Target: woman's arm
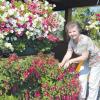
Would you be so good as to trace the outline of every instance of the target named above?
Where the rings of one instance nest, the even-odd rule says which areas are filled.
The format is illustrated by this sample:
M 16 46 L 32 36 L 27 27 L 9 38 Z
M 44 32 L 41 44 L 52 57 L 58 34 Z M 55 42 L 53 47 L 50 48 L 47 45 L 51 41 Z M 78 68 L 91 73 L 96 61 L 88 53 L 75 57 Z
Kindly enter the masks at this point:
M 61 62 L 60 64 L 59 62 L 59 67 L 60 67 L 64 66 L 67 61 L 71 58 L 73 51 L 72 50 L 68 50 L 65 55 L 62 61 Z
M 86 61 L 84 60 L 88 59 L 89 55 L 89 51 L 84 51 L 81 56 L 74 58 L 70 59 L 69 62 L 70 64 L 82 61 Z
M 73 63 L 78 63 L 82 61 L 86 61 L 84 60 L 88 59 L 89 55 L 89 53 L 90 52 L 87 51 L 83 52 L 81 56 L 74 58 L 71 59 L 67 61 L 64 65 L 64 69 L 68 68 L 70 64 L 71 65 Z

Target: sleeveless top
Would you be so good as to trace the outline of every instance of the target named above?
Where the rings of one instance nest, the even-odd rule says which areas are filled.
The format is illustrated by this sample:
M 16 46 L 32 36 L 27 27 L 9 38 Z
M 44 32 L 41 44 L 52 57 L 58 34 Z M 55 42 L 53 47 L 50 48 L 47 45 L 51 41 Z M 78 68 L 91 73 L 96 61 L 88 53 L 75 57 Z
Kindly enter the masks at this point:
M 100 66 L 100 50 L 93 42 L 90 37 L 89 37 L 85 35 L 81 34 L 80 37 L 80 39 L 78 43 L 75 43 L 71 38 L 68 45 L 68 50 L 71 50 L 76 54 L 81 56 L 83 54 L 81 53 L 87 50 L 89 51 L 89 67 L 92 67 L 93 65 L 96 66 L 94 65 L 99 64 Z

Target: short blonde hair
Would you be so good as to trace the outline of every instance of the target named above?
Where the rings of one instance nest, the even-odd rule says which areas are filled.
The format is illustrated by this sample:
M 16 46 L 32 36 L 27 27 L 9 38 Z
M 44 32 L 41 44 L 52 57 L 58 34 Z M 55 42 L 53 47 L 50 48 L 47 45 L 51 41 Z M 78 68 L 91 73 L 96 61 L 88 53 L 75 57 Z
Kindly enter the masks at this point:
M 68 22 L 65 26 L 65 30 L 67 33 L 69 28 L 78 27 L 76 28 L 80 31 L 78 32 L 81 33 L 82 29 L 79 23 L 77 22 L 72 21 Z

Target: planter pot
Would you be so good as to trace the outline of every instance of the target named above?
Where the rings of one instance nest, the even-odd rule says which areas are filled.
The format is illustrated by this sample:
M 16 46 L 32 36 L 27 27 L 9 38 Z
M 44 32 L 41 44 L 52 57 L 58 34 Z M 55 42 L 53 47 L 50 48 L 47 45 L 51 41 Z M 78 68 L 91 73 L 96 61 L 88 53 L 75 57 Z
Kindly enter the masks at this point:
M 36 48 L 28 47 L 22 52 L 16 52 L 18 56 L 24 56 L 33 55 L 37 54 L 37 51 L 34 49 Z

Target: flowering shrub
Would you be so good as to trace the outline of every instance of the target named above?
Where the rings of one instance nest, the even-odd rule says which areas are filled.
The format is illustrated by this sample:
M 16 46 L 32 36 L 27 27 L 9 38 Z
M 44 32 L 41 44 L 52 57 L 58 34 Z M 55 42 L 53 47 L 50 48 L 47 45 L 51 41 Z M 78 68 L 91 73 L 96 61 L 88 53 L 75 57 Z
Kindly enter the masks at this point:
M 46 53 L 50 53 L 52 50 L 57 44 L 58 41 L 59 43 L 59 38 L 58 38 L 55 36 L 51 34 L 50 34 L 46 37 L 48 38 L 41 38 L 34 40 L 34 46 L 36 51 Z
M 78 95 L 79 93 L 80 87 L 78 79 L 78 75 L 79 74 L 75 73 L 75 66 L 73 65 L 71 66 L 67 69 L 66 70 L 62 68 L 63 69 L 58 69 L 58 62 L 52 55 L 42 54 L 41 53 L 36 56 L 32 56 L 24 58 L 23 59 L 18 57 L 16 54 L 10 55 L 10 57 L 6 59 L 5 63 L 3 63 L 3 59 L 0 67 L 0 73 L 1 71 L 0 77 L 2 77 L 2 79 L 0 81 L 0 93 L 1 97 L 4 95 L 12 95 L 17 97 L 18 98 L 22 98 L 26 100 L 34 99 L 41 100 L 74 100 L 72 99 L 77 100 Z
M 63 29 L 64 23 L 64 19 L 59 13 L 55 12 L 53 12 L 53 8 L 56 6 L 50 4 L 46 1 L 45 0 L 42 2 L 38 0 L 28 1 L 30 2 L 23 3 L 20 1 L 17 2 L 13 0 L 12 1 L 11 3 L 7 1 L 3 0 L 1 1 L 0 2 L 0 45 L 4 45 L 4 47 L 0 46 L 0 49 L 10 49 L 11 51 L 18 50 L 23 51 L 25 48 L 27 44 L 27 41 L 32 40 L 32 41 L 36 39 L 37 38 L 44 37 L 46 38 L 50 36 L 47 36 L 51 34 L 57 36 Z
M 89 35 L 93 38 L 91 39 L 98 40 L 99 40 L 100 36 L 100 14 L 93 14 L 89 19 L 85 27 L 85 29 L 89 31 Z

